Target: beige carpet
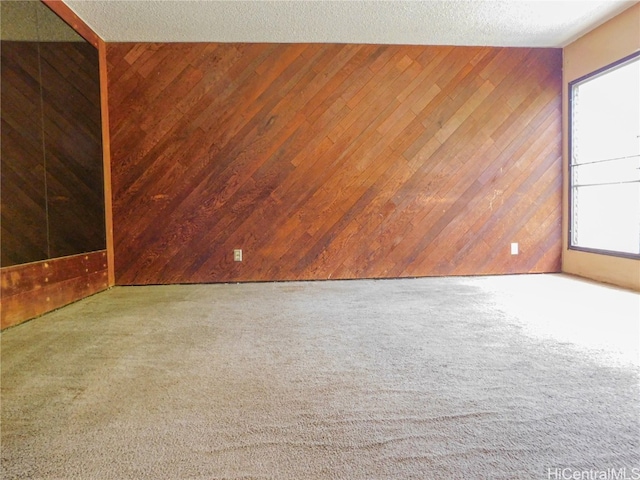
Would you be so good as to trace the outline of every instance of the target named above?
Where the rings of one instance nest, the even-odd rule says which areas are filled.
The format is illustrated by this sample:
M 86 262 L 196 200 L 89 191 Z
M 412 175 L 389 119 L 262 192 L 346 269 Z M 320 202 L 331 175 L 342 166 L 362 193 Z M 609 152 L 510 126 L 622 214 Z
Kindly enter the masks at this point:
M 613 470 L 640 477 L 639 295 L 559 275 L 493 277 L 115 288 L 2 333 L 1 478 L 128 479 L 547 479 L 574 472 Z

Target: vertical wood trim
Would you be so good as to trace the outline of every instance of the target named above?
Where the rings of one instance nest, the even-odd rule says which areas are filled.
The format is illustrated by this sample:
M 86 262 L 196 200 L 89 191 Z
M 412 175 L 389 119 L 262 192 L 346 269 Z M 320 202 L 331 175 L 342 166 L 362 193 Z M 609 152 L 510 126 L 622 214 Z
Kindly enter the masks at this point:
M 111 288 L 115 283 L 114 251 L 113 236 L 112 194 L 111 179 L 111 160 L 110 141 L 109 118 L 108 89 L 106 47 L 105 42 L 99 38 L 98 45 L 99 57 L 101 104 L 102 126 L 103 164 L 104 188 L 104 197 L 106 236 L 106 244 L 108 275 L 108 284 Z
M 111 166 L 110 157 L 109 122 L 107 82 L 106 43 L 61 0 L 42 0 L 46 5 L 66 22 L 74 28 L 77 32 L 97 49 L 99 53 L 102 131 L 104 186 L 106 241 L 106 249 L 108 272 L 108 286 L 115 285 L 113 238 L 112 204 L 111 185 Z
M 98 43 L 100 39 L 98 35 L 81 19 L 61 0 L 40 0 L 48 7 L 68 24 L 81 36 L 96 48 L 98 48 Z
M 108 288 L 106 251 L 94 252 L 4 268 L 0 269 L 0 287 L 2 294 L 0 300 L 0 329 L 13 326 L 71 303 Z

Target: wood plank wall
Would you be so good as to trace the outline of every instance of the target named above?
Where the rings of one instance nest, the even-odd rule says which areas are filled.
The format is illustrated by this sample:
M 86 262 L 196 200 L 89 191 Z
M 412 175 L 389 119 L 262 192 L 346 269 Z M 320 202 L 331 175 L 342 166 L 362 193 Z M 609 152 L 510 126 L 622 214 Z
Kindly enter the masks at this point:
M 107 258 L 106 251 L 101 251 L 55 259 L 46 261 L 8 267 L 0 269 L 0 287 L 2 294 L 0 305 L 0 328 L 4 329 L 68 304 L 108 288 Z
M 98 81 L 102 82 L 102 69 L 94 78 L 84 65 L 83 58 L 97 59 L 98 52 L 88 45 L 42 43 L 8 42 L 2 41 L 2 168 L 1 177 L 2 205 L 0 222 L 3 248 L 0 257 L 1 264 L 22 263 L 0 269 L 0 329 L 15 325 L 113 286 L 108 262 L 113 252 L 103 250 L 46 260 L 47 255 L 66 255 L 71 244 L 80 242 L 82 251 L 91 250 L 91 242 L 99 240 L 100 249 L 104 248 L 105 210 L 110 213 L 100 192 L 110 192 L 110 184 L 102 185 L 102 175 L 89 175 L 102 164 L 86 164 L 89 149 L 104 159 L 105 169 L 109 166 L 108 144 L 103 144 L 104 156 L 100 151 L 102 126 L 77 133 L 72 137 L 65 126 L 70 122 L 86 120 L 88 109 L 103 115 L 107 113 L 99 110 L 102 98 L 106 100 L 106 89 L 100 90 Z M 48 7 L 69 23 L 94 47 L 104 49 L 104 45 L 93 31 L 62 2 L 57 0 L 44 0 Z M 45 177 L 50 187 L 53 233 L 60 240 L 47 244 Z M 18 172 L 8 167 L 7 156 L 21 159 L 21 165 L 33 160 L 32 164 Z M 87 220 L 97 227 L 90 234 L 77 232 L 79 225 Z M 40 77 L 48 79 L 54 87 L 40 89 Z M 19 230 L 38 239 L 35 243 L 15 234 Z M 46 148 L 49 171 L 45 172 L 42 161 Z M 91 97 L 95 100 L 87 110 L 87 100 Z M 43 136 L 42 123 L 50 127 Z M 9 257 L 8 250 L 14 252 L 18 258 Z M 40 217 L 33 216 L 40 209 Z
M 0 46 L 0 100 L 1 104 L 0 149 L 0 266 L 10 265 L 47 259 L 49 254 L 47 228 L 47 202 L 45 176 L 41 97 L 39 75 L 39 48 L 37 42 L 21 42 L 1 41 Z
M 561 49 L 547 49 L 309 44 L 107 44 L 116 280 L 117 284 L 144 284 L 344 278 L 377 278 L 413 276 L 555 272 L 560 268 L 561 227 Z M 244 262 L 233 262 L 232 249 L 243 248 Z M 519 242 L 520 255 L 510 256 L 510 242 Z
M 49 251 L 50 258 L 55 258 L 105 249 L 104 185 L 103 178 L 98 50 L 88 43 L 80 42 L 40 42 L 41 68 L 41 81 L 43 96 L 43 118 L 46 164 L 48 209 Z
M 49 42 L 3 41 L 1 47 L 1 91 L 2 111 L 1 145 L 0 224 L 2 229 L 0 263 L 2 267 L 105 249 L 105 230 L 98 51 L 86 42 Z

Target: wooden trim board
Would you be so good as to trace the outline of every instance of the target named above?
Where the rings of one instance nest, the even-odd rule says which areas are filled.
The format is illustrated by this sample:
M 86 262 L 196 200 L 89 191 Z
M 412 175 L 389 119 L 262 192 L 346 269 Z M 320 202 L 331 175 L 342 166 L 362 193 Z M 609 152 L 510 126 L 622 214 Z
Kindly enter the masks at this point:
M 113 236 L 112 194 L 111 169 L 110 135 L 109 124 L 108 85 L 107 73 L 106 43 L 100 38 L 98 44 L 100 76 L 101 110 L 102 120 L 103 169 L 104 183 L 104 192 L 106 232 L 106 244 L 108 275 L 108 282 L 109 286 L 115 285 L 114 251 Z
M 71 303 L 108 288 L 107 259 L 107 251 L 101 251 L 8 267 L 0 269 L 0 329 L 15 325 Z
M 98 48 L 98 43 L 100 39 L 96 33 L 81 19 L 61 0 L 40 0 L 75 30 L 75 31 L 96 48 Z

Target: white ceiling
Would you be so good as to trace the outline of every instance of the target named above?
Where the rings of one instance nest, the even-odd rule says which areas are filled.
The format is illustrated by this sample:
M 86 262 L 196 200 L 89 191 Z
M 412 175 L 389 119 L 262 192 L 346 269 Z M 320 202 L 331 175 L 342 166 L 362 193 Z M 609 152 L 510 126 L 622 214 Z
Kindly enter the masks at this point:
M 562 47 L 637 2 L 622 0 L 300 0 L 64 0 L 100 37 L 109 42 L 302 42 L 455 45 Z

